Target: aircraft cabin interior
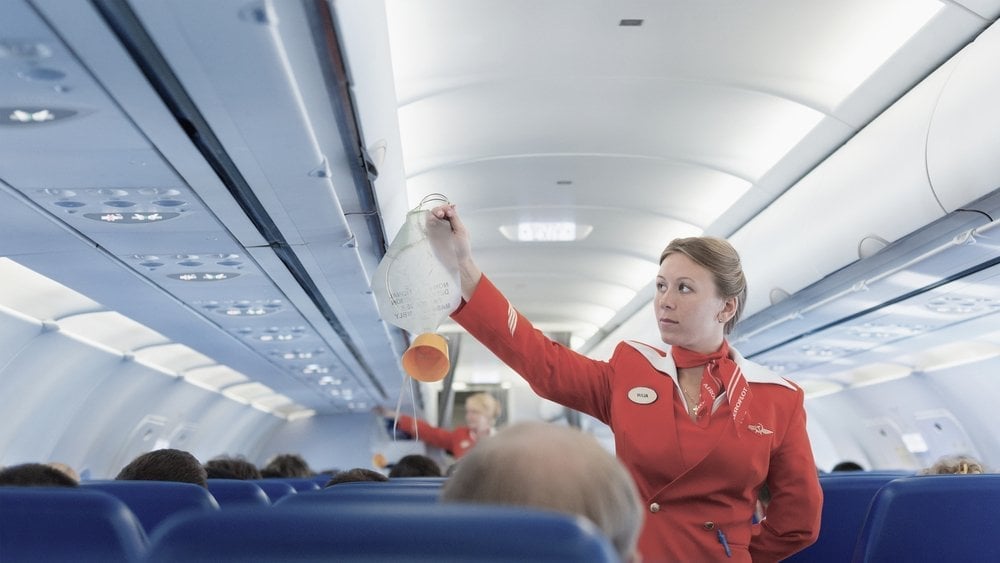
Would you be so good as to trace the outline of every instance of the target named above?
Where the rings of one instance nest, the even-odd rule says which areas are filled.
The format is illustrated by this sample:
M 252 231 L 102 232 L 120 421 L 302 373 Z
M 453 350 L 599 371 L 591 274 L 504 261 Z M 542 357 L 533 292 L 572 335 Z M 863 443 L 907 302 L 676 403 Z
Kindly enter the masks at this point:
M 503 403 L 502 424 L 535 419 L 581 427 L 613 449 L 612 432 L 605 424 L 538 397 L 528 384 L 449 318 L 436 329 L 448 338 L 451 368 L 441 382 L 416 382 L 399 361 L 414 335 L 383 319 L 375 300 L 373 275 L 407 216 L 437 194 L 456 205 L 470 231 L 476 262 L 516 309 L 552 338 L 589 357 L 605 360 L 623 339 L 661 345 L 652 305 L 660 252 L 673 238 L 704 235 L 726 238 L 739 251 L 750 288 L 742 319 L 729 339 L 735 350 L 804 388 L 810 440 L 818 471 L 851 459 L 869 470 L 919 471 L 944 455 L 963 453 L 1000 468 L 1000 227 L 1000 0 L 643 1 L 551 0 L 0 0 L 0 413 L 0 466 L 35 461 L 64 461 L 90 479 L 110 479 L 137 454 L 164 447 L 186 450 L 203 460 L 230 453 L 260 464 L 278 453 L 298 452 L 316 468 L 376 467 L 376 460 L 429 451 L 420 441 L 398 439 L 374 409 L 384 407 L 447 427 L 462 422 L 462 396 L 485 390 Z

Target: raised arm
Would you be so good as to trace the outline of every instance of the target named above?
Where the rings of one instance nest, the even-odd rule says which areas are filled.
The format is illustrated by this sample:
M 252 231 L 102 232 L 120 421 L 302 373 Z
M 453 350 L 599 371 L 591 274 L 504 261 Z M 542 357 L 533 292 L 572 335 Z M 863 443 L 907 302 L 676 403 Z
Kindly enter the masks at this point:
M 459 216 L 454 204 L 448 204 L 432 208 L 431 212 L 436 218 L 450 222 L 453 235 L 453 243 L 460 273 L 463 299 L 469 300 L 477 287 L 482 276 L 482 272 L 475 263 L 472 257 L 471 240 L 467 229 Z
M 427 444 L 447 450 L 452 449 L 454 435 L 453 431 L 435 427 L 424 421 L 410 416 L 401 414 L 397 417 L 395 411 L 383 406 L 376 406 L 374 412 L 380 416 L 389 419 L 395 418 L 398 429 Z

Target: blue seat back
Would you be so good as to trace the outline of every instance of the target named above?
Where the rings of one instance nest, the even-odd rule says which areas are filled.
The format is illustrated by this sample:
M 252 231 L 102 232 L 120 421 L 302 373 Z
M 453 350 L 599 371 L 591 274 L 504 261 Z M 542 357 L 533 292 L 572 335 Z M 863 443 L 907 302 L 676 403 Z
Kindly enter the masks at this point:
M 325 472 L 311 477 L 311 479 L 316 486 L 322 489 L 325 485 L 337 472 L 329 473 L 331 472 Z
M 281 482 L 289 484 L 298 492 L 307 492 L 322 489 L 323 484 L 317 482 L 317 478 L 305 478 L 283 477 L 273 477 L 264 479 L 268 481 Z
M 502 561 L 595 562 L 618 561 L 610 542 L 588 521 L 561 514 L 508 507 L 446 504 L 432 506 L 397 505 L 388 510 L 385 505 L 345 504 L 334 510 L 311 507 L 275 507 L 267 511 L 255 510 L 223 511 L 213 514 L 194 514 L 172 520 L 159 529 L 151 540 L 150 562 L 194 561 L 310 561 L 397 562 L 498 562 Z
M 270 506 L 271 502 L 261 487 L 250 481 L 234 479 L 208 479 L 208 490 L 216 500 L 223 510 L 247 507 L 265 507 Z
M 877 470 L 851 471 L 844 471 L 824 473 L 818 477 L 821 479 L 845 477 L 850 478 L 861 476 L 884 476 L 896 478 L 916 475 L 914 471 L 899 469 L 881 469 Z
M 948 475 L 916 476 L 894 480 L 877 492 L 859 538 L 853 561 L 874 563 L 904 561 L 911 563 L 954 561 L 1000 561 L 1000 543 L 996 540 L 998 523 L 1000 519 L 1000 475 Z
M 390 484 L 415 485 L 443 486 L 447 479 L 446 477 L 396 477 L 388 479 Z
M 139 561 L 144 557 L 147 547 L 147 538 L 139 521 L 123 502 L 103 492 L 79 488 L 11 487 L 0 487 L 0 561 L 7 563 L 34 562 L 99 562 Z
M 405 491 L 409 490 L 424 491 L 440 491 L 442 487 L 442 483 L 438 483 L 419 481 L 406 481 L 391 480 L 387 481 L 367 481 L 345 482 L 330 486 L 323 489 L 324 494 L 335 489 L 339 492 L 348 490 L 361 491 L 369 491 L 375 493 L 387 491 Z
M 278 479 L 256 479 L 248 481 L 257 485 L 263 490 L 272 504 L 284 497 L 299 492 L 290 484 Z
M 821 477 L 820 482 L 824 496 L 819 537 L 814 544 L 783 561 L 790 563 L 843 563 L 849 561 L 854 551 L 855 545 L 873 498 L 879 489 L 894 479 L 899 478 L 903 474 L 876 474 L 864 472 L 844 472 L 835 477 Z
M 219 505 L 206 488 L 189 483 L 162 481 L 122 480 L 120 481 L 96 481 L 84 482 L 80 485 L 87 490 L 100 490 L 117 498 L 126 504 L 139 520 L 148 535 L 163 521 L 174 514 L 187 510 L 219 510 Z
M 440 493 L 440 488 L 435 486 L 420 485 L 412 486 L 391 486 L 387 483 L 381 482 L 358 482 L 356 483 L 342 483 L 328 487 L 320 491 L 313 492 L 286 497 L 278 502 L 277 506 L 302 506 L 311 505 L 316 506 L 336 504 L 363 503 L 394 504 L 402 503 L 423 505 L 437 503 Z

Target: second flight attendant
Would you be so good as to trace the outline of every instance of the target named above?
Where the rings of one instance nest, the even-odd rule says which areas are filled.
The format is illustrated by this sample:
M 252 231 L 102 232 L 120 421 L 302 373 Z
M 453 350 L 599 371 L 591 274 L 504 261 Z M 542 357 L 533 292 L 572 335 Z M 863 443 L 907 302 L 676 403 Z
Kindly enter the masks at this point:
M 468 397 L 464 403 L 466 426 L 459 426 L 452 430 L 435 427 L 424 421 L 405 415 L 400 415 L 397 420 L 397 428 L 428 444 L 446 450 L 457 460 L 470 450 L 480 440 L 494 433 L 497 419 L 500 414 L 500 403 L 488 393 L 476 393 Z M 380 406 L 377 410 L 380 415 L 391 418 L 394 413 L 386 408 Z

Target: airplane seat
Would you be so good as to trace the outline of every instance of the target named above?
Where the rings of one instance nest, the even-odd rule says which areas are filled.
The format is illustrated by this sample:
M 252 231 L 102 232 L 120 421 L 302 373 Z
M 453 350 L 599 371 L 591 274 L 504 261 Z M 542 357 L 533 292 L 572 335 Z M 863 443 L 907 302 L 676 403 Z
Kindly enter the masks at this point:
M 395 485 L 417 485 L 442 486 L 447 481 L 447 477 L 392 477 L 388 482 Z
M 34 562 L 39 561 L 70 562 L 139 561 L 144 559 L 148 546 L 147 537 L 139 520 L 122 501 L 101 491 L 84 488 L 14 487 L 0 487 L 0 559 L 5 563 Z
M 878 491 L 873 500 L 851 561 L 858 563 L 876 563 L 902 561 L 915 563 L 949 561 L 1000 561 L 1000 542 L 995 541 L 996 522 L 1000 520 L 1000 474 L 938 475 L 915 476 L 894 480 Z
M 293 487 L 298 492 L 306 492 L 318 490 L 322 488 L 326 481 L 321 484 L 316 482 L 316 478 L 303 478 L 281 477 L 265 478 L 269 481 L 278 481 L 287 483 Z
M 877 474 L 859 471 L 834 474 L 824 474 L 819 481 L 824 495 L 819 536 L 815 543 L 783 561 L 787 563 L 842 563 L 849 561 L 866 517 L 872 500 L 878 490 L 893 480 L 908 475 L 904 473 Z
M 266 507 L 271 506 L 271 501 L 262 488 L 253 482 L 245 480 L 233 479 L 207 479 L 208 490 L 217 501 L 221 509 L 228 510 L 233 508 L 254 507 Z
M 271 504 L 273 504 L 285 496 L 298 493 L 298 491 L 289 483 L 276 479 L 254 479 L 248 481 L 255 484 L 261 488 L 268 498 Z
M 320 506 L 334 504 L 357 503 L 399 504 L 430 504 L 437 503 L 440 493 L 440 487 L 424 485 L 413 485 L 395 486 L 388 482 L 349 482 L 334 485 L 326 488 L 314 494 L 303 494 L 286 497 L 277 502 L 278 506 Z
M 166 481 L 136 480 L 110 480 L 106 481 L 83 481 L 80 486 L 88 490 L 99 490 L 114 496 L 126 504 L 139 520 L 148 535 L 164 520 L 175 513 L 187 510 L 219 510 L 220 506 L 214 497 L 203 487 L 190 483 Z
M 362 491 L 370 491 L 376 493 L 388 490 L 396 491 L 417 490 L 439 490 L 443 487 L 443 482 L 412 481 L 408 480 L 391 479 L 388 481 L 367 481 L 345 482 L 334 485 L 323 489 L 324 494 L 330 491 L 335 487 L 340 487 L 339 491 L 349 490 Z
M 915 475 L 915 471 L 900 469 L 879 469 L 875 470 L 851 471 L 838 471 L 819 474 L 819 479 L 859 476 L 859 475 L 872 476 L 884 476 L 903 477 Z
M 329 473 L 331 472 L 323 472 L 325 473 L 317 474 L 310 479 L 316 484 L 319 489 L 322 489 L 326 484 L 337 472 Z
M 335 511 L 320 507 L 276 507 L 267 511 L 239 510 L 192 514 L 177 517 L 160 528 L 151 540 L 149 562 L 193 561 L 301 561 L 308 560 L 426 562 L 493 562 L 526 560 L 560 562 L 610 562 L 619 560 L 610 542 L 590 521 L 563 514 L 529 509 L 472 504 L 435 505 L 431 510 L 424 506 L 403 504 L 392 506 L 367 504 L 343 504 Z

